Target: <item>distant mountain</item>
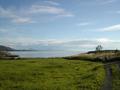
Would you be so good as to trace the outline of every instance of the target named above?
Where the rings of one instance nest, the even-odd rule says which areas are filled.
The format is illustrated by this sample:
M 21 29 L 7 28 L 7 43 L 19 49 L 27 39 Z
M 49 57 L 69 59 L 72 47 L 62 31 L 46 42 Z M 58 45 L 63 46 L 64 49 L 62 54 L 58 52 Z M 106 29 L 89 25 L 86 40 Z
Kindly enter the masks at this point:
M 0 45 L 0 51 L 15 51 L 15 49 L 11 48 L 6 46 Z

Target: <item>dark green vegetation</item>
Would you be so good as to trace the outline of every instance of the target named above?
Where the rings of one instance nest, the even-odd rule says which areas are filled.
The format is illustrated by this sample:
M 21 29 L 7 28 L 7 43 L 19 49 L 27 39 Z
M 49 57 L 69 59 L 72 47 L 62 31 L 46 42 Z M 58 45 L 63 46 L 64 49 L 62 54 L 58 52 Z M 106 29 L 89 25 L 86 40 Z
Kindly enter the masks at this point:
M 0 51 L 0 58 L 3 58 L 9 56 L 7 55 L 12 55 L 6 51 Z
M 10 53 L 6 51 L 0 51 L 0 61 L 2 59 L 6 60 L 11 59 L 11 60 L 15 59 L 19 59 L 19 56 L 17 55 L 13 55 Z
M 117 61 L 120 61 L 120 51 L 118 50 L 104 50 L 100 51 L 90 51 L 90 52 L 77 55 L 68 57 L 65 57 L 65 59 L 74 60 L 84 60 L 96 62 L 101 62 L 105 63 Z
M 74 60 L 67 60 L 59 58 L 50 59 L 50 58 L 48 59 L 31 59 L 23 60 L 25 59 L 17 60 L 0 60 L 0 90 L 100 90 L 103 84 L 105 76 L 105 73 L 104 68 L 102 63 L 92 62 L 88 61 Z
M 120 88 L 120 61 L 119 63 L 113 64 L 112 67 L 112 73 L 113 79 L 112 77 L 113 81 L 112 79 L 113 86 L 113 90 L 119 90 Z

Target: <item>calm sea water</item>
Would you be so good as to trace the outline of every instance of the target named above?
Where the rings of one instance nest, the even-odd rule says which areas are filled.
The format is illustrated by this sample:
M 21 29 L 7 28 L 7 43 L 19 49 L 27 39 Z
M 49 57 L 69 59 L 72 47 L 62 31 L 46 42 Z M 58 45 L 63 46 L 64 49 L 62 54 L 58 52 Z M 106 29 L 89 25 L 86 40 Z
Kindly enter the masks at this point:
M 20 55 L 18 56 L 26 58 L 30 57 L 35 58 L 39 57 L 43 58 L 52 57 L 61 57 L 75 55 L 81 53 L 80 51 L 11 51 L 10 53 L 17 55 Z

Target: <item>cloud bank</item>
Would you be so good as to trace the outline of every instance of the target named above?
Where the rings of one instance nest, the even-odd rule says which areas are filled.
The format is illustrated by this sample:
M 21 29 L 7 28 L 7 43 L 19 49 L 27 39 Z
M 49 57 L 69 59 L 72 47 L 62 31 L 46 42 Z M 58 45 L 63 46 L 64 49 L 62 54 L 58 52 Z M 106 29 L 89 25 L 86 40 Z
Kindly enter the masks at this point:
M 117 25 L 113 25 L 99 29 L 101 31 L 109 32 L 112 31 L 120 31 L 120 24 L 115 24 Z
M 94 50 L 97 45 L 101 45 L 105 48 L 103 49 L 114 49 L 118 48 L 119 50 L 120 46 L 120 41 L 118 40 L 111 40 L 106 38 L 90 39 L 86 39 L 70 40 L 58 40 L 52 39 L 48 40 L 44 40 L 29 38 L 25 37 L 27 38 L 8 38 L 0 39 L 0 43 L 3 43 L 3 45 L 7 45 L 12 47 L 19 48 L 17 47 L 24 49 L 32 48 L 35 49 L 44 49 L 41 47 L 49 47 L 49 49 L 52 49 L 53 47 L 57 49 L 61 48 L 66 50 L 67 49 L 83 50 L 85 51 L 88 50 Z

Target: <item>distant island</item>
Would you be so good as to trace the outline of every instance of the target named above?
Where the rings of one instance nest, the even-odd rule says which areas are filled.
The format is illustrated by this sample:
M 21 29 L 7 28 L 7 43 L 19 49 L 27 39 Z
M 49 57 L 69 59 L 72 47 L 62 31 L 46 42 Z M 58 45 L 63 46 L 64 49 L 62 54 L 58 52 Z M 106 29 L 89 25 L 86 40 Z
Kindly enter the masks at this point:
M 17 50 L 19 49 L 15 49 L 7 46 L 1 45 L 0 46 L 0 51 L 35 51 L 37 50 L 33 50 L 21 49 Z
M 13 49 L 13 48 L 1 45 L 0 46 L 0 51 L 13 51 L 17 49 Z

